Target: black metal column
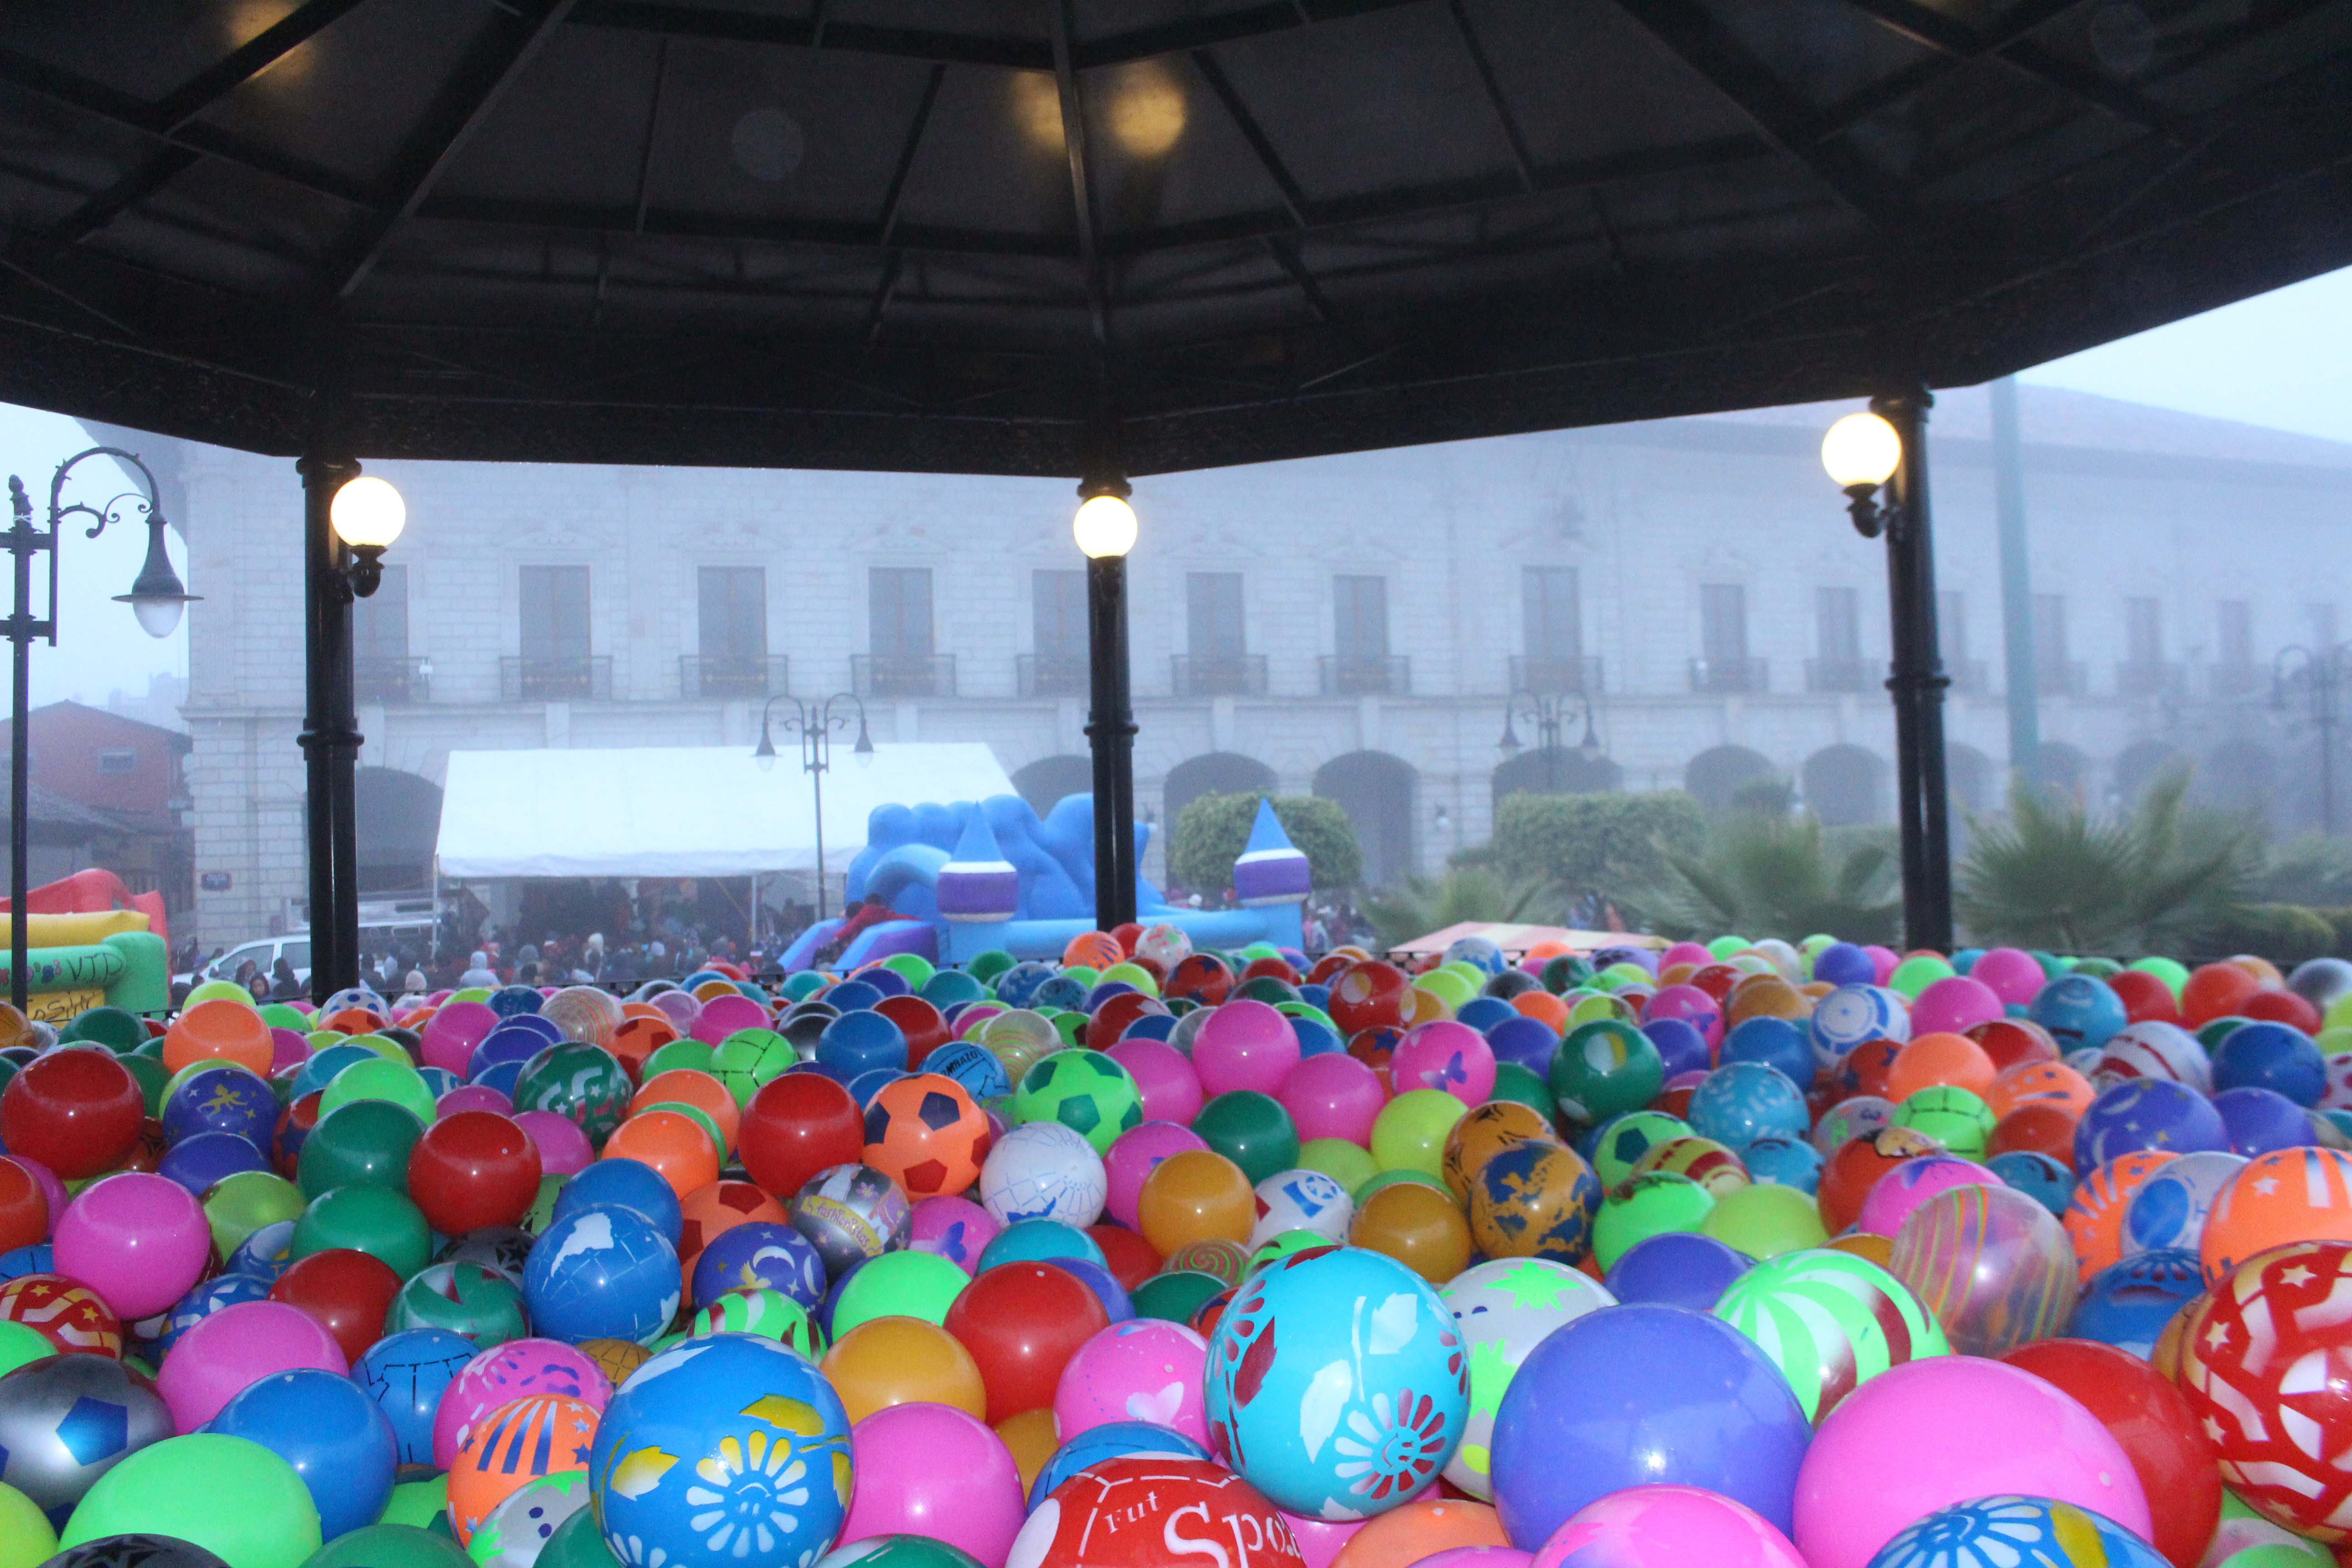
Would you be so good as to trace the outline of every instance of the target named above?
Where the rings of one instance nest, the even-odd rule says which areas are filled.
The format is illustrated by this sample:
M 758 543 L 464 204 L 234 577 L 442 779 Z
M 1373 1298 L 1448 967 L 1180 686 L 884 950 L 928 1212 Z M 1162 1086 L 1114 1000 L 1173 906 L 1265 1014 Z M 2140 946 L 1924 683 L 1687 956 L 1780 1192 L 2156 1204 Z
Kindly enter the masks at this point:
M 1905 941 L 1909 947 L 1951 951 L 1953 929 L 1943 702 L 1948 679 L 1941 666 L 1937 620 L 1926 428 L 1932 395 L 1921 386 L 1874 398 L 1872 405 L 1900 435 L 1904 458 L 1890 482 L 1886 535 L 1893 649 L 1892 695 L 1895 714 Z
M 7 544 L 14 564 L 14 607 L 8 625 L 13 651 L 10 813 L 11 963 L 10 1000 L 19 1013 L 29 1018 L 29 914 L 25 905 L 28 892 L 29 763 L 29 653 L 34 633 L 31 602 L 32 557 L 37 546 L 29 500 L 19 480 L 10 479 L 12 521 Z
M 1094 810 L 1097 925 L 1106 931 L 1135 919 L 1136 893 L 1132 749 L 1137 728 L 1131 712 L 1127 632 L 1125 557 L 1107 556 L 1089 560 L 1087 569 L 1090 714 L 1087 731 L 1091 752 Z
M 342 451 L 331 421 L 322 417 L 298 468 L 304 486 L 306 723 L 299 741 L 305 752 L 312 998 L 318 1002 L 358 982 L 355 824 L 351 821 L 358 744 L 352 683 L 350 600 L 343 573 L 343 548 L 332 529 L 330 510 L 334 492 L 360 472 L 358 463 Z

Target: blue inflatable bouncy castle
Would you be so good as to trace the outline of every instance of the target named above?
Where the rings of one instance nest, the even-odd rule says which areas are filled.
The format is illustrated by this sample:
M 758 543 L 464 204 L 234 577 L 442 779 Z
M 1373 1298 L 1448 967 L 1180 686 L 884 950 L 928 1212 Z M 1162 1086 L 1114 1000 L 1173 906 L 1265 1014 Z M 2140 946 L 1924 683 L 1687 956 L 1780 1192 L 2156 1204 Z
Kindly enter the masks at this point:
M 1043 820 L 1022 797 L 1007 795 L 979 802 L 877 806 L 869 816 L 866 846 L 852 860 L 845 884 L 850 900 L 883 903 L 900 918 L 866 928 L 838 962 L 845 969 L 897 952 L 914 952 L 940 963 L 958 963 L 992 948 L 1023 958 L 1058 959 L 1070 939 L 1094 928 L 1093 797 L 1083 793 L 1064 797 Z M 1202 910 L 1171 908 L 1155 885 L 1139 880 L 1138 921 L 1180 926 L 1197 946 L 1230 950 L 1262 941 L 1296 949 L 1302 940 L 1301 907 L 1309 889 L 1308 861 L 1290 842 L 1266 802 L 1261 800 L 1248 845 L 1233 869 L 1238 910 Z M 843 924 L 839 920 L 820 922 L 797 939 L 782 961 L 787 970 L 805 968 Z M 1140 859 L 1151 828 L 1139 824 L 1136 852 Z

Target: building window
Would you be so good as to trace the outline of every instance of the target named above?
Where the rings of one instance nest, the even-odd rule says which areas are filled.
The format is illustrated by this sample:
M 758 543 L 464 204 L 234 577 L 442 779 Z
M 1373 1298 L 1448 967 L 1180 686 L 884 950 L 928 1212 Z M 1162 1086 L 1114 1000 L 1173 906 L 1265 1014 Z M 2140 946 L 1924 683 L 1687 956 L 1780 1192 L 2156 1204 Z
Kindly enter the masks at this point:
M 511 679 L 502 681 L 503 694 L 511 700 L 562 700 L 609 698 L 609 660 L 591 657 L 589 568 L 584 565 L 526 566 L 520 568 L 520 658 L 510 663 Z
M 1033 654 L 1020 663 L 1020 689 L 1025 696 L 1081 695 L 1088 691 L 1089 653 L 1086 573 L 1073 570 L 1036 570 L 1032 573 Z
M 375 594 L 352 603 L 352 626 L 354 658 L 363 663 L 378 660 L 406 661 L 409 643 L 407 567 L 404 563 L 383 564 L 380 584 Z
M 950 661 L 936 656 L 932 614 L 932 574 L 929 568 L 874 568 L 869 570 L 869 655 L 853 662 L 854 686 L 863 695 L 906 698 L 952 694 L 954 688 Z
M 2134 596 L 2125 600 L 2126 657 L 2130 663 L 2152 666 L 2160 663 L 2163 658 L 2160 602 L 2154 597 Z
M 1234 573 L 1192 573 L 1187 578 L 1188 654 L 1176 659 L 1173 686 L 1179 694 L 1192 696 L 1263 693 L 1265 687 L 1265 660 L 1249 657 L 1245 649 L 1242 575 Z
M 1861 651 L 1858 591 L 1851 587 L 1827 586 L 1815 589 L 1816 657 L 1809 671 L 1809 689 L 1817 692 L 1858 692 L 1866 689 L 1869 678 Z
M 1523 632 L 1526 656 L 1531 659 L 1569 665 L 1582 657 L 1579 575 L 1575 568 L 1541 566 L 1522 568 Z
M 1344 574 L 1334 576 L 1334 654 L 1322 684 L 1328 695 L 1403 694 L 1402 661 L 1391 658 L 1385 578 L 1381 576 Z
M 101 774 L 121 775 L 134 773 L 137 766 L 137 753 L 133 749 L 108 749 L 98 752 L 98 772 Z
M 687 664 L 684 691 L 688 698 L 763 698 L 782 686 L 772 682 L 768 655 L 764 567 L 703 566 L 698 573 L 698 656 Z
M 1966 596 L 1962 591 L 1941 591 L 1937 595 L 1938 650 L 1954 691 L 1979 695 L 1987 689 L 1987 675 L 1983 664 L 1970 657 Z
M 1749 657 L 1744 586 L 1738 584 L 1709 584 L 1700 585 L 1701 657 L 1693 663 L 1693 689 L 1711 693 L 1757 692 L 1765 689 L 1762 664 Z
M 2035 594 L 2032 602 L 2032 624 L 2036 684 L 2042 694 L 2072 695 L 2078 692 L 2082 683 L 2069 658 L 2065 599 L 2060 595 Z

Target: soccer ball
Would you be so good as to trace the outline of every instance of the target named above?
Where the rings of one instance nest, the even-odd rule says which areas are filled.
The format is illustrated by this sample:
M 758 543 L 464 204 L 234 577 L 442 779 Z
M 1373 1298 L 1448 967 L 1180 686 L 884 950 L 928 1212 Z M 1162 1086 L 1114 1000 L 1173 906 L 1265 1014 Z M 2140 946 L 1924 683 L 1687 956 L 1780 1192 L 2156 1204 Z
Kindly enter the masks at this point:
M 1106 1152 L 1117 1136 L 1139 1125 L 1142 1120 L 1140 1093 L 1130 1072 L 1115 1059 L 1093 1050 L 1072 1049 L 1055 1052 L 1033 1063 L 1023 1075 L 1013 1108 L 1019 1122 L 1056 1121 L 1084 1137 L 1099 1155 Z
M 1107 1176 L 1102 1158 L 1087 1138 L 1058 1121 L 1044 1121 L 1018 1125 L 994 1145 L 983 1163 L 978 1188 L 981 1204 L 1003 1226 L 1029 1219 L 1052 1219 L 1081 1229 L 1097 1223 L 1107 1199 Z
M 910 1198 L 959 1194 L 978 1179 L 990 1138 L 989 1121 L 962 1084 L 953 1078 L 934 1072 L 893 1080 L 877 1092 L 865 1111 L 865 1163 L 894 1179 Z

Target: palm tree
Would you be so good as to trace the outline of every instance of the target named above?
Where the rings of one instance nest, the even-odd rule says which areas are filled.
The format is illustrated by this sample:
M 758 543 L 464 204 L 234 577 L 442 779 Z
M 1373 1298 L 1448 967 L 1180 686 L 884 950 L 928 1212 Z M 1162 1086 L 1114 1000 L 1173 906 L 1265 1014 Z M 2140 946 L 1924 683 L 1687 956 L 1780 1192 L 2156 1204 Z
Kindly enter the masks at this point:
M 1393 947 L 1454 924 L 1470 921 L 1539 923 L 1559 914 L 1562 896 L 1553 884 L 1539 877 L 1495 867 L 1474 865 L 1454 867 L 1439 878 L 1409 876 L 1369 900 L 1365 910 L 1384 944 Z
M 1826 830 L 1816 816 L 1743 809 L 1728 812 L 1710 824 L 1706 844 L 1697 854 L 1666 850 L 1667 873 L 1662 884 L 1633 900 L 1662 933 L 1676 935 L 1712 935 L 1732 931 L 1753 937 L 1774 935 L 1792 941 L 1820 931 L 1860 942 L 1891 941 L 1898 930 L 1899 900 L 1895 895 L 1895 854 L 1885 829 Z

